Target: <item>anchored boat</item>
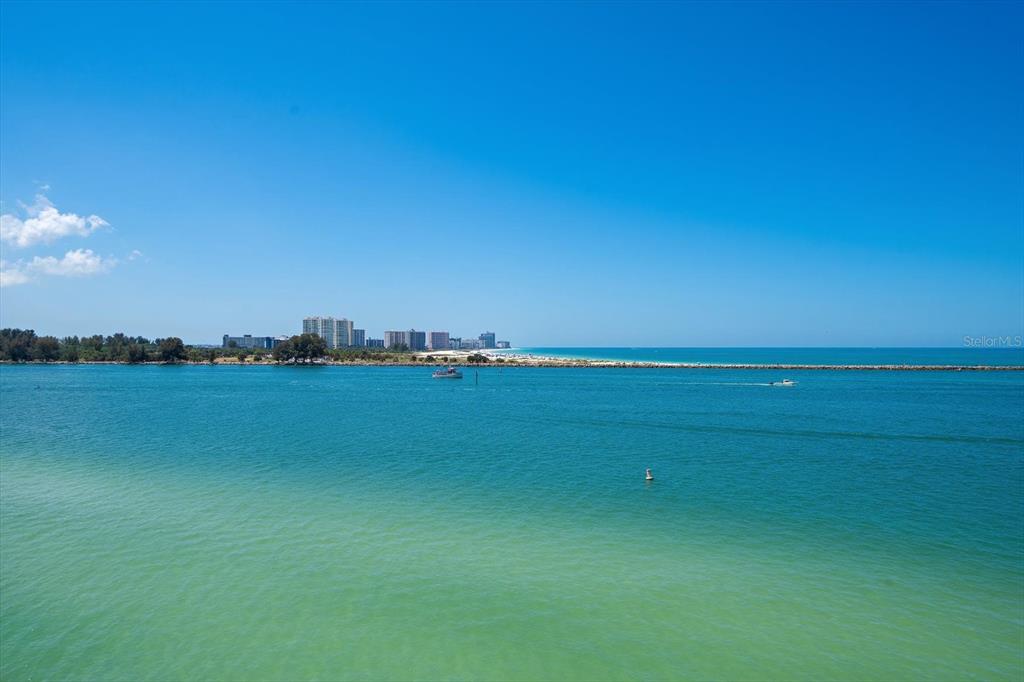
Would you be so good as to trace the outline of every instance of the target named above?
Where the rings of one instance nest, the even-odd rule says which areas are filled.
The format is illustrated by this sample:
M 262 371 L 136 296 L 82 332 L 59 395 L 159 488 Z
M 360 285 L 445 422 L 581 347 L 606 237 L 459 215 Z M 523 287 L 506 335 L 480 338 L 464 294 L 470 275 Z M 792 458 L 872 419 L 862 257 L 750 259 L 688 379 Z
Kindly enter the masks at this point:
M 459 379 L 463 378 L 463 374 L 460 371 L 453 367 L 449 367 L 446 369 L 438 369 L 433 372 L 432 377 L 436 379 Z

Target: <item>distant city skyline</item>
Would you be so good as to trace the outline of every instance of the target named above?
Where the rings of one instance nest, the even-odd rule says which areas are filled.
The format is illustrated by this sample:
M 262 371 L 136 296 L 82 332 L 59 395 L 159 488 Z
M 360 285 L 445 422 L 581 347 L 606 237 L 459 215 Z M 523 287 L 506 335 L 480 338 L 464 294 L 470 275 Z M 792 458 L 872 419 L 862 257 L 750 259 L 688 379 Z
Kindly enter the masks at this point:
M 266 3 L 21 3 L 7 2 L 0 33 L 0 324 L 59 336 L 117 332 L 219 345 L 222 334 L 285 334 L 305 312 L 341 310 L 372 340 L 389 330 L 447 330 L 454 336 L 491 327 L 518 346 L 961 346 L 964 338 L 1024 334 L 1024 71 L 1021 67 L 1022 3 L 608 3 L 452 4 Z M 38 26 L 49 44 L 74 48 L 39 49 Z
M 378 346 L 388 348 L 401 346 L 413 351 L 434 350 L 483 349 L 510 348 L 509 340 L 498 341 L 494 332 L 488 331 L 482 332 L 475 338 L 454 337 L 446 330 L 433 329 L 428 332 L 415 329 L 389 329 L 384 331 L 380 340 L 368 335 L 365 329 L 355 328 L 355 322 L 344 317 L 327 316 L 305 316 L 301 322 L 301 333 L 315 334 L 323 338 L 329 349 L 369 347 Z M 247 334 L 239 336 L 223 334 L 222 343 L 223 347 L 264 348 L 274 348 L 274 337 Z M 287 339 L 290 335 L 275 337 L 278 342 Z

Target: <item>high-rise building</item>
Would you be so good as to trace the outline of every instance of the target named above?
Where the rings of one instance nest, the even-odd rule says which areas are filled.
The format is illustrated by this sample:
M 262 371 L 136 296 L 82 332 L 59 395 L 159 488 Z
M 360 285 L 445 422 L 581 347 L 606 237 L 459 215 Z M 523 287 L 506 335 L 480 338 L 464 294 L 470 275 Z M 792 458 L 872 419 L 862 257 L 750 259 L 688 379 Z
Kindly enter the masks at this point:
M 302 332 L 305 334 L 314 334 L 320 336 L 325 342 L 328 348 L 335 348 L 334 319 L 330 317 L 321 317 L 317 316 L 304 318 Z
M 452 350 L 457 350 L 461 348 L 461 341 L 462 341 L 461 337 L 450 337 L 449 344 L 448 348 Z
M 426 332 L 411 330 L 405 331 L 385 331 L 384 340 L 385 347 L 389 348 L 393 348 L 404 345 L 410 350 L 416 351 L 425 350 L 426 346 Z
M 351 345 L 357 347 L 366 347 L 366 338 L 364 329 L 353 329 L 352 334 L 352 341 Z
M 408 332 L 404 331 L 385 331 L 384 336 L 384 347 L 389 348 L 394 348 L 400 346 L 410 347 Z
M 485 349 L 492 349 L 496 347 L 495 340 L 496 336 L 495 333 L 487 331 L 479 335 L 479 339 L 481 343 L 481 347 Z
M 438 332 L 433 330 L 429 335 L 429 346 L 431 350 L 449 350 L 449 333 L 445 331 Z
M 422 331 L 411 330 L 408 331 L 409 341 L 408 343 L 410 350 L 417 351 L 421 351 L 426 349 L 426 333 Z
M 511 348 L 511 345 L 509 341 L 497 341 L 496 347 L 499 349 L 507 349 Z
M 385 346 L 384 339 L 380 339 L 368 338 L 366 341 L 366 347 L 371 348 L 384 348 Z
M 321 317 L 320 316 L 303 318 L 303 333 L 318 334 L 326 343 L 327 347 L 331 349 L 345 347 L 352 345 L 354 323 L 346 318 L 336 319 L 332 317 Z
M 466 339 L 464 338 L 460 340 L 460 349 L 465 350 L 474 350 L 482 348 L 482 342 L 478 339 Z
M 335 329 L 336 347 L 340 348 L 353 346 L 353 334 L 354 322 L 345 318 L 335 320 Z

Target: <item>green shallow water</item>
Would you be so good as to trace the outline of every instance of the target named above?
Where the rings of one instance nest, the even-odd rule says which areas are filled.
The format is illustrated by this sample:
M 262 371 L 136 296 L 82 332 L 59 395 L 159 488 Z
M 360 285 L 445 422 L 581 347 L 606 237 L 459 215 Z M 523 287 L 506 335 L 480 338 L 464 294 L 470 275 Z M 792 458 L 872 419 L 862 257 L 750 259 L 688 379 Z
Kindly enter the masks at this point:
M 716 370 L 483 369 L 479 381 L 431 381 L 427 368 L 5 367 L 0 367 L 0 673 L 4 680 L 79 679 L 523 679 L 876 679 L 1022 679 L 1024 668 L 1024 378 L 1018 373 L 791 372 L 795 388 L 769 388 L 766 373 Z M 657 474 L 653 485 L 641 480 L 647 465 Z

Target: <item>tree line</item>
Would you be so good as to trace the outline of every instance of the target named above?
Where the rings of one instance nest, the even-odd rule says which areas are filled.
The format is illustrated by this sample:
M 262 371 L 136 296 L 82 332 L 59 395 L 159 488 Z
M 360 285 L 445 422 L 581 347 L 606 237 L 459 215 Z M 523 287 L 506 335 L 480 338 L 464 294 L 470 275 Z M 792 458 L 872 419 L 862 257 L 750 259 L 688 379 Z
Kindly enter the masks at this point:
M 153 362 L 176 362 L 188 359 L 186 347 L 179 337 L 171 337 L 151 340 L 140 336 L 130 336 L 120 333 L 107 336 L 100 335 L 86 336 L 67 336 L 59 339 L 53 336 L 38 336 L 34 330 L 7 329 L 0 329 L 0 361 L 26 362 L 31 361 L 53 362 L 57 361 L 74 362 L 125 362 L 130 363 Z
M 416 359 L 407 349 L 351 348 L 328 349 L 325 341 L 317 334 L 297 334 L 279 344 L 274 349 L 204 348 L 187 345 L 178 337 L 152 339 L 118 333 L 112 335 L 70 336 L 59 338 L 52 336 L 39 336 L 32 330 L 6 328 L 0 331 L 0 361 L 18 362 L 117 362 L 134 364 L 149 362 L 214 362 L 219 358 L 229 357 L 244 362 L 250 358 L 257 363 L 269 359 L 283 363 L 307 363 L 327 359 L 338 362 L 408 362 Z

